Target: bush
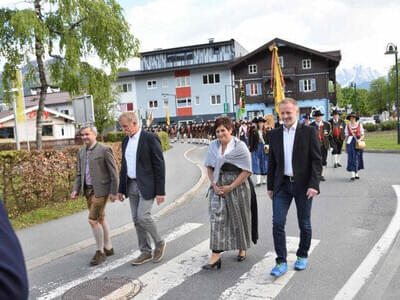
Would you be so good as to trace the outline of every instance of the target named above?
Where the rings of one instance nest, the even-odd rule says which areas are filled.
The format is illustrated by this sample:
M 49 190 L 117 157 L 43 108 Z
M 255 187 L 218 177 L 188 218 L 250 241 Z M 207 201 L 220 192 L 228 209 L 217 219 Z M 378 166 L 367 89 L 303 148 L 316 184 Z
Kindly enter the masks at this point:
M 380 123 L 379 126 L 383 132 L 384 131 L 392 130 L 396 129 L 396 122 L 398 121 L 394 120 L 388 120 L 390 121 L 385 121 Z
M 121 142 L 125 136 L 124 132 L 110 132 L 105 135 L 104 140 L 106 142 Z
M 167 133 L 163 131 L 159 132 L 157 132 L 158 137 L 159 136 L 161 143 L 162 147 L 162 151 L 165 151 L 171 148 L 169 141 L 169 138 Z
M 369 132 L 377 131 L 379 129 L 379 125 L 377 124 L 365 123 L 367 124 L 363 124 L 364 129 L 365 129 Z

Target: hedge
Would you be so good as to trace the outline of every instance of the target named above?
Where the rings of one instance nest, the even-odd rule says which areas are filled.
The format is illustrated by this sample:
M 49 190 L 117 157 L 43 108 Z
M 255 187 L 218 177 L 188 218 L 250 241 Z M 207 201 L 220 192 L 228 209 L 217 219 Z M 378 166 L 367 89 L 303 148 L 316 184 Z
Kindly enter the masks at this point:
M 104 138 L 104 140 L 107 142 L 121 142 L 125 135 L 123 132 L 108 132 Z M 166 132 L 160 131 L 162 132 L 157 132 L 155 133 L 159 136 L 162 146 L 162 150 L 165 151 L 169 149 L 170 149 L 170 144 L 168 135 Z

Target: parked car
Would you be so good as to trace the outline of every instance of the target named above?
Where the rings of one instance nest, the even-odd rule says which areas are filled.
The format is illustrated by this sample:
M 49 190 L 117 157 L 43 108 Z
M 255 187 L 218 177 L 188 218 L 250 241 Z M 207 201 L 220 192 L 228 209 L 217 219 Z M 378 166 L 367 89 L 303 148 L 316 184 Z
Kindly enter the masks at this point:
M 379 115 L 373 115 L 372 117 L 375 121 L 376 124 L 379 124 L 381 122 L 380 117 Z
M 372 117 L 360 117 L 359 121 L 363 124 L 376 124 L 376 122 L 374 118 Z

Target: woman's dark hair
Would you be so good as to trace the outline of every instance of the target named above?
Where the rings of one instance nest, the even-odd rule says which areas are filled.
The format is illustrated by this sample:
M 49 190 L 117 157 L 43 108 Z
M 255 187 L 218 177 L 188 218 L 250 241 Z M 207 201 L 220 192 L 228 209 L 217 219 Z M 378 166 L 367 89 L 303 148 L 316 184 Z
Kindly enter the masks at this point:
M 228 117 L 218 117 L 215 122 L 215 130 L 222 125 L 223 126 L 227 129 L 229 130 L 233 129 L 233 125 L 232 120 Z

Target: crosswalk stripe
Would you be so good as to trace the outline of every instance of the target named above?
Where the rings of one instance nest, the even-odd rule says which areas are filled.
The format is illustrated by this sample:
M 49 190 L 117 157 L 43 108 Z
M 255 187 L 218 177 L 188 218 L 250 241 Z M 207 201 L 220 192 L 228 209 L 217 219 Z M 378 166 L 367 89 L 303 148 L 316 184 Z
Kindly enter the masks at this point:
M 164 295 L 171 289 L 179 285 L 189 277 L 200 271 L 203 264 L 207 263 L 209 256 L 209 240 L 206 240 L 164 264 L 146 273 L 137 279 L 144 284 L 139 294 L 134 297 L 135 300 L 144 300 L 157 299 Z
M 240 277 L 238 282 L 233 286 L 225 290 L 218 299 L 223 300 L 263 299 L 271 299 L 275 298 L 294 275 L 296 271 L 290 269 L 286 274 L 279 278 L 275 278 L 269 274 L 269 272 L 275 264 L 275 253 L 271 252 L 267 252 L 262 260 L 254 265 L 249 272 L 247 272 Z M 296 259 L 296 252 L 300 238 L 291 237 L 287 237 L 288 263 L 289 269 L 293 265 Z M 313 239 L 311 245 L 309 253 L 312 252 L 319 242 L 319 240 Z
M 97 268 L 92 272 L 87 275 L 69 282 L 37 298 L 39 300 L 46 300 L 53 299 L 62 295 L 68 290 L 82 283 L 96 278 L 102 275 L 127 263 L 132 260 L 140 254 L 139 250 L 133 251 L 128 255 L 116 260 L 104 264 L 104 266 Z M 198 228 L 204 224 L 197 223 L 185 223 L 166 236 L 165 241 L 170 242 L 181 237 Z

